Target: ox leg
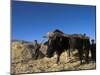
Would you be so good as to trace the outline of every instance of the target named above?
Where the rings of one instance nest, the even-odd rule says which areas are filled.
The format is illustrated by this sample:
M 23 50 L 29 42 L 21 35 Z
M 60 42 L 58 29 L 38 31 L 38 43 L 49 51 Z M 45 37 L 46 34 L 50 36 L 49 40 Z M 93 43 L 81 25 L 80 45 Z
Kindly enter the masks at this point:
M 86 63 L 89 63 L 89 49 L 85 49 L 85 59 Z
M 78 50 L 79 56 L 80 64 L 82 64 L 83 56 L 83 50 L 81 49 Z
M 57 58 L 56 64 L 59 64 L 60 62 L 60 55 L 62 54 L 59 54 L 58 53 Z
M 71 58 L 71 53 L 70 52 L 71 50 L 69 48 L 67 58 L 67 62 L 69 62 Z
M 73 51 L 76 50 L 74 48 L 70 50 L 70 57 L 72 60 L 74 53 L 73 55 Z
M 73 58 L 73 52 L 74 48 L 70 48 L 68 51 L 67 60 L 67 62 L 70 62 Z

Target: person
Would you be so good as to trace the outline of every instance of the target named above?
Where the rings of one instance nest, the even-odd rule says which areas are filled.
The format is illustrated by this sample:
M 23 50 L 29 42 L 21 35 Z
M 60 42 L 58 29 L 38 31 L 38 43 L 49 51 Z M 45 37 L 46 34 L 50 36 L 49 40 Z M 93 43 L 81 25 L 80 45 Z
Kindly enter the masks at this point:
M 91 52 L 91 57 L 92 61 L 96 61 L 96 44 L 92 38 L 91 43 L 91 50 L 90 48 Z
M 86 36 L 85 32 L 84 34 L 83 34 L 85 38 Z
M 35 40 L 35 47 L 34 45 L 35 49 L 35 54 L 34 58 L 37 59 L 39 55 L 39 50 L 41 46 L 37 43 L 37 40 Z

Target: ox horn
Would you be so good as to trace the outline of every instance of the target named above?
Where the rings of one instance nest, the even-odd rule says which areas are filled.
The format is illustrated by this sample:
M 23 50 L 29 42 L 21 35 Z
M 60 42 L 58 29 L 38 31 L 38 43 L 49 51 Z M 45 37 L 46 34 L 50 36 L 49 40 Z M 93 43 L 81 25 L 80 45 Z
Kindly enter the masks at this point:
M 40 44 L 40 45 L 43 44 L 44 40 L 45 41 L 45 39 L 41 41 Z

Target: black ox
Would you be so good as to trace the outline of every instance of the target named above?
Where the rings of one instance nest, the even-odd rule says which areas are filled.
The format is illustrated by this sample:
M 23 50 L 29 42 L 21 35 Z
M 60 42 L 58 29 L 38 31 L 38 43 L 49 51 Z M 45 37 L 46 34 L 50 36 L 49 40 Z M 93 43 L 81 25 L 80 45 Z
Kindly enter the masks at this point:
M 84 53 L 85 55 L 85 59 L 88 64 L 89 52 L 90 46 L 90 42 L 88 38 L 84 38 L 83 36 L 79 37 L 73 36 L 66 36 L 68 37 L 64 36 L 64 33 L 58 30 L 53 31 L 55 32 L 50 32 L 52 33 L 48 35 L 50 36 L 47 37 L 49 37 L 48 42 L 48 47 L 47 51 L 46 56 L 50 58 L 53 56 L 53 55 L 55 51 L 57 55 L 57 59 L 56 64 L 57 62 L 57 65 L 60 60 L 60 56 L 62 53 L 63 52 L 66 50 L 66 51 L 69 50 L 69 57 L 70 55 L 70 50 L 72 47 L 73 51 L 75 49 L 79 50 L 78 51 L 79 56 L 80 64 L 82 64 L 83 56 Z

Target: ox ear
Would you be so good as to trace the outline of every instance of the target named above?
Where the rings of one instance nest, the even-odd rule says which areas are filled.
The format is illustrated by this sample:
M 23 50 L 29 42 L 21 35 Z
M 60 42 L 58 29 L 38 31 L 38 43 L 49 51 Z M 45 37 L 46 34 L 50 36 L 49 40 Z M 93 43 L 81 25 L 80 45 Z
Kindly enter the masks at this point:
M 44 38 L 48 38 L 45 34 L 43 37 Z

